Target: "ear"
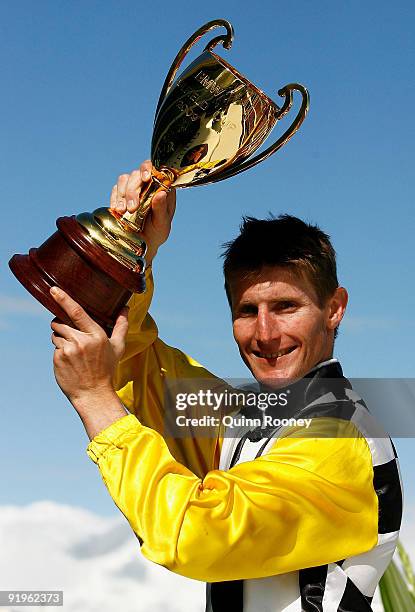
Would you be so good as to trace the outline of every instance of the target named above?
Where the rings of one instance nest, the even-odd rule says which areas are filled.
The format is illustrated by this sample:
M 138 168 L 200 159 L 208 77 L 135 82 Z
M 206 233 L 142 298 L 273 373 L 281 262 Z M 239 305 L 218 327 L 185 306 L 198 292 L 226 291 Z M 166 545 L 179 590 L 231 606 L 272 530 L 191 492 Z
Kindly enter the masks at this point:
M 335 330 L 339 325 L 344 315 L 348 301 L 348 294 L 346 289 L 342 287 L 338 287 L 335 291 L 332 297 L 328 299 L 327 310 L 328 314 L 326 323 L 328 330 Z

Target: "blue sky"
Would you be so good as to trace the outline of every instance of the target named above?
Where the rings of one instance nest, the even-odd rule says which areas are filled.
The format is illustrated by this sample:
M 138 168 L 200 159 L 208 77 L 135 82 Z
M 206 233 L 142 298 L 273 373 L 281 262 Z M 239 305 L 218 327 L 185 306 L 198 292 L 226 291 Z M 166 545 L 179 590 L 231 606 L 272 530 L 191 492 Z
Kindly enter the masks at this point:
M 349 377 L 414 377 L 413 351 L 415 294 L 413 286 L 414 186 L 413 159 L 414 37 L 415 4 L 399 0 L 392 9 L 387 1 L 309 2 L 302 0 L 281 7 L 273 2 L 209 2 L 207 7 L 197 3 L 152 3 L 44 0 L 37 2 L 2 3 L 0 10 L 2 73 L 0 167 L 2 190 L 2 255 L 0 303 L 3 429 L 1 463 L 8 482 L 0 491 L 0 504 L 25 503 L 44 498 L 87 507 L 103 514 L 115 512 L 94 466 L 85 455 L 86 438 L 79 420 L 53 381 L 49 315 L 40 308 L 11 275 L 6 264 L 12 254 L 40 245 L 55 229 L 55 218 L 104 206 L 118 174 L 130 171 L 149 155 L 153 115 L 161 86 L 172 60 L 185 39 L 205 21 L 224 17 L 234 23 L 235 40 L 231 51 L 216 50 L 276 101 L 277 89 L 295 80 L 309 87 L 311 102 L 309 117 L 289 144 L 259 167 L 226 182 L 179 192 L 177 213 L 170 241 L 162 248 L 155 263 L 156 293 L 152 309 L 163 339 L 189 353 L 222 377 L 247 375 L 233 343 L 221 272 L 220 245 L 236 235 L 242 214 L 261 216 L 286 212 L 317 223 L 331 235 L 338 254 L 339 277 L 350 293 L 350 306 L 335 349 Z M 414 460 L 413 439 L 397 440 L 409 501 L 415 498 L 411 466 Z

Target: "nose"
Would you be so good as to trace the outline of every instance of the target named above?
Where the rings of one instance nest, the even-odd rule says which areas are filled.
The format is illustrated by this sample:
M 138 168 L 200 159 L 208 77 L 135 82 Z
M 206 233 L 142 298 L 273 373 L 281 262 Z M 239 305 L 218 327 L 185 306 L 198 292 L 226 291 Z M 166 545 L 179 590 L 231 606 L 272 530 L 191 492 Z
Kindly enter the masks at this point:
M 280 334 L 278 323 L 275 317 L 265 308 L 259 308 L 257 315 L 255 333 L 255 338 L 259 346 L 260 345 L 269 345 L 274 342 L 279 342 Z

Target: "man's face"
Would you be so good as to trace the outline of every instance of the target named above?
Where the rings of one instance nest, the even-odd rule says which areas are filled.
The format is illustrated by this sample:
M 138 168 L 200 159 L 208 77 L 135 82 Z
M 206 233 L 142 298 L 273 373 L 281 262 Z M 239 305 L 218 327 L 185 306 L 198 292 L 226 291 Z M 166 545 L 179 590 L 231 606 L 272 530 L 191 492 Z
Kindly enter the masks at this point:
M 324 306 L 319 305 L 316 293 L 310 281 L 305 276 L 283 267 L 264 267 L 254 279 L 234 281 L 231 287 L 233 322 L 233 331 L 242 359 L 258 381 L 275 388 L 301 378 L 320 362 L 331 357 L 333 348 L 334 330 L 340 321 L 347 302 L 347 292 L 340 287 Z

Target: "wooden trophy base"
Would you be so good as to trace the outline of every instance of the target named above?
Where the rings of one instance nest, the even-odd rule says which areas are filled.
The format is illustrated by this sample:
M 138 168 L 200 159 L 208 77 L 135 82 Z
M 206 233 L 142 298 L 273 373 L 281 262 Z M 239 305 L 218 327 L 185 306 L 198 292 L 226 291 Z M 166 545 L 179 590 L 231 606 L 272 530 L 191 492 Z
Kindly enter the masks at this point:
M 75 216 L 58 218 L 56 224 L 59 230 L 52 235 L 38 248 L 31 248 L 28 255 L 14 255 L 9 262 L 10 269 L 23 286 L 43 305 L 57 317 L 66 323 L 73 325 L 69 318 L 50 295 L 50 287 L 55 286 L 60 287 L 85 309 L 92 318 L 104 328 L 108 335 L 110 335 L 118 314 L 134 292 L 142 293 L 145 289 L 144 273 L 131 270 L 119 262 L 101 247 L 90 239 L 86 231 L 76 220 Z

